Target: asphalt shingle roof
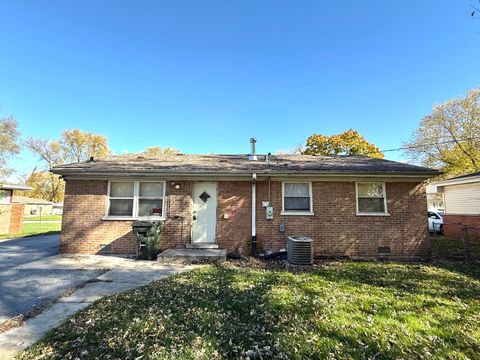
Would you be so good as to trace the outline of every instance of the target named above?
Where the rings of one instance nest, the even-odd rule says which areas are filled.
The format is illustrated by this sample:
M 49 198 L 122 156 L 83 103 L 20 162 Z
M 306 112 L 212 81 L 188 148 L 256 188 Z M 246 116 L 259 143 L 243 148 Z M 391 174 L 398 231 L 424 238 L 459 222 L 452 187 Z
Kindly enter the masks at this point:
M 81 163 L 75 163 L 58 166 L 51 170 L 55 173 L 65 175 L 85 175 L 126 173 L 149 174 L 178 174 L 182 175 L 193 174 L 250 174 L 254 172 L 261 174 L 290 174 L 295 173 L 304 174 L 388 174 L 433 176 L 438 175 L 438 170 L 392 161 L 361 156 L 319 156 L 297 155 L 258 155 L 258 161 L 248 160 L 248 155 L 190 154 L 181 154 L 154 156 L 132 155 L 118 155 L 107 158 Z
M 451 178 L 447 179 L 444 180 L 452 180 L 468 178 L 473 177 L 480 176 L 480 172 L 475 172 L 473 173 L 467 174 Z

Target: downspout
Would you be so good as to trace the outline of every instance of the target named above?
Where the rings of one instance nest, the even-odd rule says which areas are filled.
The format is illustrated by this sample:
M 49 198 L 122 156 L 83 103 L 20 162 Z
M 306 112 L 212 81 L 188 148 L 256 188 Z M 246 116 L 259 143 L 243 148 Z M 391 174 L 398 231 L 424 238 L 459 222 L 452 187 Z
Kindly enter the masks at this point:
M 252 234 L 252 254 L 255 258 L 257 255 L 257 249 L 256 228 L 256 177 L 257 177 L 256 173 L 253 173 L 252 176 L 252 222 L 251 230 Z

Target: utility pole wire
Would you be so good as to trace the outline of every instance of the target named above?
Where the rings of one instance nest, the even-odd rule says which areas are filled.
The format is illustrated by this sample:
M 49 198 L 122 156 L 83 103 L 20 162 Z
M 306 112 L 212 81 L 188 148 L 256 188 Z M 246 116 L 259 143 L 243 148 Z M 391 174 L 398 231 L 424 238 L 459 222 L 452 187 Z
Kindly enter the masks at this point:
M 439 142 L 417 145 L 402 147 L 393 149 L 381 150 L 382 153 L 389 152 L 404 150 L 416 148 L 420 148 L 430 146 L 441 144 L 445 144 L 452 143 L 459 141 L 463 141 L 480 140 L 480 137 L 471 137 L 473 138 L 468 138 L 455 140 L 451 140 Z

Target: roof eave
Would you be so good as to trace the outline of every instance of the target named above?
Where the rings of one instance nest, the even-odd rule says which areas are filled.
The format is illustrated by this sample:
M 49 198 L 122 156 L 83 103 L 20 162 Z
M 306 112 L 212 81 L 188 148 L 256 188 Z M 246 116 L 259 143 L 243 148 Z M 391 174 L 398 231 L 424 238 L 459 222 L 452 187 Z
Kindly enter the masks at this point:
M 0 189 L 11 190 L 33 190 L 33 188 L 28 186 L 18 185 L 14 185 L 10 184 L 2 185 L 0 182 Z
M 251 176 L 252 173 L 256 173 L 259 176 L 289 176 L 310 177 L 333 176 L 374 176 L 411 177 L 421 177 L 425 179 L 437 176 L 440 173 L 436 171 L 421 172 L 403 171 L 357 171 L 351 170 L 347 171 L 329 170 L 314 171 L 316 170 L 288 171 L 266 170 L 251 170 L 245 171 L 231 170 L 227 172 L 223 171 L 167 171 L 145 170 L 123 170 L 101 171 L 93 171 L 65 169 L 52 169 L 51 172 L 64 176 L 98 176 L 117 177 L 137 175 L 142 176 L 160 176 L 211 177 L 226 177 Z
M 456 179 L 444 180 L 439 182 L 433 183 L 433 185 L 440 186 L 460 185 L 463 184 L 475 183 L 480 182 L 480 176 L 476 176 L 474 177 L 469 177 Z

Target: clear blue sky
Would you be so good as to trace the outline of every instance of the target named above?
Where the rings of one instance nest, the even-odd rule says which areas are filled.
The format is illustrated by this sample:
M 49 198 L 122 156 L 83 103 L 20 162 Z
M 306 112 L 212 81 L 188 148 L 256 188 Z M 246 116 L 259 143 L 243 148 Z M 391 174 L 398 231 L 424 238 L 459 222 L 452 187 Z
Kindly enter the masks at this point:
M 13 115 L 18 119 L 23 137 L 34 136 L 57 137 L 64 128 L 78 128 L 106 135 L 115 153 L 140 151 L 149 146 L 172 146 L 188 153 L 247 153 L 251 136 L 257 136 L 259 152 L 272 152 L 293 147 L 314 132 L 328 134 L 355 128 L 382 149 L 395 148 L 408 139 L 422 117 L 430 112 L 432 105 L 460 95 L 480 84 L 480 21 L 469 17 L 473 0 L 373 1 L 196 1 L 66 1 L 16 0 L 0 2 L 0 115 Z M 13 163 L 21 172 L 33 167 L 35 161 L 26 151 Z M 387 153 L 388 158 L 401 160 L 401 153 Z

